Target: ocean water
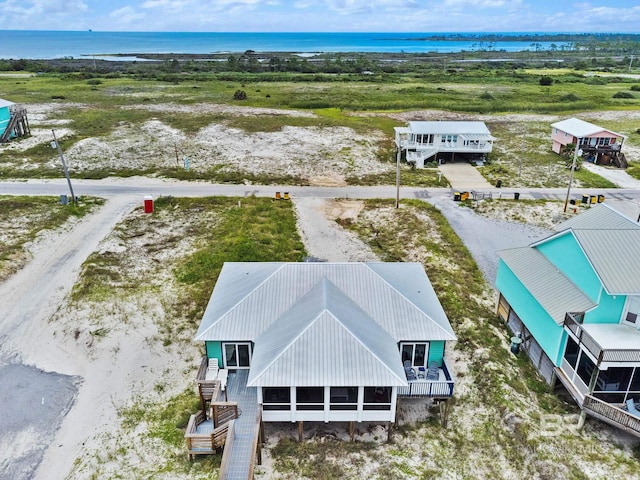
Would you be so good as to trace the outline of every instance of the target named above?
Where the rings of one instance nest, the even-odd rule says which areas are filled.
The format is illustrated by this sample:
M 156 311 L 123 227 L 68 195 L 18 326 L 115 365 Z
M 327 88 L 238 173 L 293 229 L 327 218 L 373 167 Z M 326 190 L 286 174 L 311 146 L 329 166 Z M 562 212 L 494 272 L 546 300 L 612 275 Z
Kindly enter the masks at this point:
M 0 59 L 46 59 L 121 54 L 135 58 L 135 54 L 152 53 L 188 53 L 192 54 L 227 53 L 237 53 L 252 50 L 259 52 L 297 52 L 301 53 L 324 52 L 351 52 L 406 53 L 437 52 L 444 53 L 477 50 L 488 45 L 470 37 L 461 41 L 447 40 L 429 40 L 429 36 L 445 34 L 415 33 L 219 33 L 185 32 L 120 32 L 0 30 Z M 521 51 L 531 49 L 531 41 L 497 42 L 491 44 L 492 50 Z M 543 49 L 549 48 L 552 42 L 538 42 Z

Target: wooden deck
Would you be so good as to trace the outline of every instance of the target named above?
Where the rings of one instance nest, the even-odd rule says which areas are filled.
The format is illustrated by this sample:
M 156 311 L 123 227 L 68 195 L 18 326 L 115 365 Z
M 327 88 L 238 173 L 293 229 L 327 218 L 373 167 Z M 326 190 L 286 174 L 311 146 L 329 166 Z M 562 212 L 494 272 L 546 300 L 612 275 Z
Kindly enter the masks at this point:
M 586 395 L 583 405 L 583 408 L 587 414 L 604 422 L 628 432 L 636 436 L 640 437 L 640 418 L 630 413 L 617 405 L 607 403 L 590 395 Z
M 398 397 L 427 397 L 439 399 L 446 399 L 453 396 L 454 386 L 454 381 L 444 361 L 441 368 L 439 368 L 439 380 L 430 380 L 423 378 L 408 381 L 409 385 L 405 387 L 398 387 L 397 393 Z
M 234 419 L 232 419 L 218 427 L 214 427 L 214 422 L 206 417 L 204 411 L 199 411 L 191 416 L 185 433 L 185 437 L 189 458 L 191 461 L 194 455 L 207 455 L 216 454 L 218 450 L 223 447 L 227 441 L 228 432 L 233 431 Z

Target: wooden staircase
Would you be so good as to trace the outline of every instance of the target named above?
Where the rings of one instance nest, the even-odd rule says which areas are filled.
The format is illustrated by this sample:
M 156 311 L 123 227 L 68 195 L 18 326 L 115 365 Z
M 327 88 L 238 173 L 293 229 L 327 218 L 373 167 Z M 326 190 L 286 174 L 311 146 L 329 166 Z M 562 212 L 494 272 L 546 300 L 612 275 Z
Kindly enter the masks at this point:
M 26 108 L 15 107 L 10 109 L 11 116 L 6 128 L 0 137 L 0 143 L 4 143 L 15 137 L 20 137 L 30 135 L 30 128 L 28 122 Z

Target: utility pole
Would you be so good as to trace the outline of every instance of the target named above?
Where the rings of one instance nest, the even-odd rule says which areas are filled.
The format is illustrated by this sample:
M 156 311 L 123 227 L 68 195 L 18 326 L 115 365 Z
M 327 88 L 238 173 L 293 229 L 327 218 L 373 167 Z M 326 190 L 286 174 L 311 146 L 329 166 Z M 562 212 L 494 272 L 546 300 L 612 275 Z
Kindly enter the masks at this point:
M 395 209 L 399 208 L 400 188 L 400 165 L 401 147 L 398 143 L 397 150 L 396 175 L 396 196 Z
M 77 205 L 77 202 L 72 186 L 68 169 L 64 157 L 63 153 L 55 134 L 55 132 L 52 128 L 52 132 L 54 140 L 51 145 L 52 147 L 57 149 L 62 163 L 65 176 L 67 181 L 71 196 L 72 202 Z
M 582 152 L 579 148 L 580 140 L 582 139 L 577 138 L 576 141 L 574 155 L 571 168 L 570 176 L 567 193 L 564 206 L 564 211 L 566 214 L 569 198 L 570 192 L 572 184 L 574 173 L 576 166 L 578 154 Z

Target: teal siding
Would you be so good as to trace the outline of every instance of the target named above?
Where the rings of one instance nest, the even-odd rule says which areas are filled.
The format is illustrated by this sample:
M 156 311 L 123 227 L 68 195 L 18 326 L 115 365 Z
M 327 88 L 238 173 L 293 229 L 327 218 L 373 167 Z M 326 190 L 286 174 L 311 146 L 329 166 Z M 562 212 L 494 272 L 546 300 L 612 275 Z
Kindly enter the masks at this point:
M 602 288 L 601 283 L 576 240 L 571 233 L 563 235 L 542 244 L 536 247 L 552 263 L 561 271 L 587 295 L 592 301 L 597 302 Z
M 602 323 L 615 324 L 620 323 L 621 317 L 624 310 L 626 300 L 626 296 L 622 295 L 610 296 L 603 289 L 601 298 L 598 306 L 591 311 L 585 313 L 584 323 Z
M 9 122 L 11 114 L 10 115 L 9 107 L 3 107 L 5 108 L 0 108 L 0 134 L 1 136 L 4 132 Z
M 222 351 L 221 341 L 205 341 L 206 354 L 209 359 L 213 358 L 217 358 L 220 366 L 224 365 L 223 364 Z
M 496 287 L 502 294 L 550 359 L 558 366 L 560 365 L 561 353 L 561 348 L 563 344 L 563 327 L 556 324 L 552 318 L 537 301 L 504 262 L 500 259 L 496 281 Z
M 428 360 L 427 365 L 434 361 L 441 367 L 444 354 L 445 345 L 445 341 L 430 341 L 429 344 Z

